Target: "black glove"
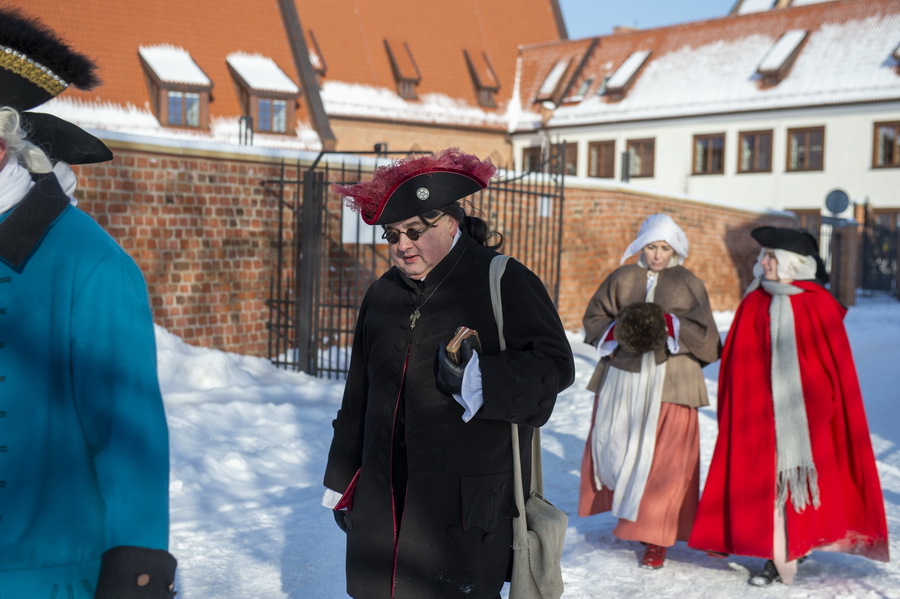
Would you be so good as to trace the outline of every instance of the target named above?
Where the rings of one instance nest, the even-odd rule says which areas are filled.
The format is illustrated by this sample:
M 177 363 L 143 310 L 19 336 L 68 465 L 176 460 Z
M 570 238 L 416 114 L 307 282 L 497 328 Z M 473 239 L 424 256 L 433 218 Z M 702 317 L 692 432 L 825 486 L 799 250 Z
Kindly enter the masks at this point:
M 105 552 L 101 557 L 101 566 L 94 599 L 172 599 L 175 595 L 174 582 L 177 560 L 165 550 L 128 546 L 117 546 Z
M 345 533 L 352 529 L 352 525 L 350 519 L 350 515 L 348 510 L 333 510 L 334 517 L 337 524 L 341 530 Z
M 447 395 L 460 394 L 463 376 L 466 366 L 474 352 L 475 337 L 469 337 L 463 340 L 457 353 L 460 363 L 456 364 L 451 360 L 447 352 L 446 343 L 441 343 L 438 350 L 436 385 L 439 390 Z

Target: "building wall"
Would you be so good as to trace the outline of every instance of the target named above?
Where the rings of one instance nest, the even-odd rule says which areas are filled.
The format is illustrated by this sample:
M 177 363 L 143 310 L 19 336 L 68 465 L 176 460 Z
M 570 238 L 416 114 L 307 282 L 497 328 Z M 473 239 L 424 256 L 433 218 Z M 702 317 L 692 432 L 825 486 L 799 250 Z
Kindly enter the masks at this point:
M 378 143 L 388 143 L 389 151 L 437 151 L 453 145 L 482 158 L 490 157 L 495 164 L 506 166 L 512 164 L 512 148 L 506 138 L 506 132 L 502 130 L 449 129 L 445 127 L 432 127 L 399 122 L 384 122 L 343 119 L 331 117 L 330 122 L 333 131 L 338 140 L 337 150 L 344 151 L 370 150 Z
M 152 148 L 107 140 L 116 157 L 108 164 L 77 167 L 79 207 L 96 219 L 134 258 L 147 279 L 154 321 L 191 344 L 252 355 L 267 355 L 269 282 L 277 267 L 278 205 L 276 198 L 265 191 L 262 182 L 280 177 L 280 159 L 265 155 L 234 155 L 198 150 Z M 733 309 L 739 301 L 758 249 L 747 232 L 758 224 L 789 224 L 792 217 L 717 206 L 647 192 L 633 186 L 573 178 L 566 189 L 560 303 L 560 313 L 567 329 L 579 330 L 584 307 L 601 280 L 619 264 L 619 257 L 646 216 L 660 211 L 671 214 L 685 229 L 691 242 L 691 256 L 687 265 L 707 283 L 714 309 Z M 291 179 L 297 174 L 289 167 L 285 175 Z
M 563 251 L 559 311 L 567 330 L 578 330 L 589 299 L 606 276 L 619 266 L 623 252 L 636 236 L 640 225 L 648 216 L 660 212 L 668 214 L 685 230 L 689 243 L 689 256 L 684 265 L 705 282 L 713 310 L 735 310 L 752 276 L 752 267 L 759 253 L 759 245 L 749 236 L 749 231 L 758 226 L 795 226 L 796 220 L 791 214 L 725 207 L 643 191 L 628 185 L 617 185 L 580 179 L 567 181 L 565 198 Z
M 838 188 L 844 189 L 853 201 L 861 203 L 867 201 L 875 208 L 900 208 L 900 168 L 872 169 L 874 122 L 900 121 L 900 102 L 878 103 L 759 112 L 676 119 L 598 125 L 549 131 L 552 143 L 563 140 L 578 143 L 578 175 L 586 177 L 588 170 L 588 143 L 593 141 L 616 140 L 616 179 L 621 180 L 621 156 L 629 139 L 656 138 L 654 177 L 632 178 L 633 183 L 666 193 L 687 194 L 712 201 L 779 210 L 804 209 L 822 209 L 828 192 Z M 824 170 L 809 172 L 786 172 L 788 128 L 825 126 Z M 773 129 L 772 173 L 737 173 L 739 132 Z M 724 174 L 691 175 L 693 135 L 725 133 Z M 516 134 L 513 139 L 513 153 L 520 162 L 523 148 L 540 144 L 541 137 L 536 134 Z M 852 205 L 842 216 L 852 218 Z

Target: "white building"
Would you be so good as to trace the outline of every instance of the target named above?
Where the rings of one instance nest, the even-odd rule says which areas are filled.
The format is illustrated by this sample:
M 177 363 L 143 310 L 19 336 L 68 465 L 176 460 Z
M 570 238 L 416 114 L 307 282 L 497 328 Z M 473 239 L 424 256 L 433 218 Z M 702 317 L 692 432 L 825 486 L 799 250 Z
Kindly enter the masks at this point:
M 778 0 L 741 0 L 728 17 L 642 31 L 624 29 L 600 38 L 528 46 L 521 50 L 519 79 L 520 119 L 510 125 L 513 153 L 520 168 L 536 168 L 537 158 L 557 155 L 564 141 L 567 174 L 622 179 L 625 160 L 632 183 L 716 201 L 814 214 L 824 210 L 824 201 L 830 191 L 842 188 L 855 203 L 867 203 L 884 223 L 896 228 L 900 211 L 900 3 L 896 0 Z M 841 216 L 854 217 L 852 204 Z

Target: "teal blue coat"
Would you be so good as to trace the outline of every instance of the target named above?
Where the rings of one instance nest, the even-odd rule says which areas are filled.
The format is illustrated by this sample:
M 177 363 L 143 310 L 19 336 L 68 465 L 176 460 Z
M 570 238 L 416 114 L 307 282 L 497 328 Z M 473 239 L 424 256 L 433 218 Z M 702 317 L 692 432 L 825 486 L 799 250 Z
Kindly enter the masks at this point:
M 136 264 L 107 233 L 86 214 L 70 205 L 53 174 L 36 177 L 37 183 L 18 205 L 0 217 L 0 599 L 93 598 L 102 552 L 120 544 L 166 550 L 168 539 L 168 443 L 166 422 L 157 379 L 154 331 L 145 282 Z

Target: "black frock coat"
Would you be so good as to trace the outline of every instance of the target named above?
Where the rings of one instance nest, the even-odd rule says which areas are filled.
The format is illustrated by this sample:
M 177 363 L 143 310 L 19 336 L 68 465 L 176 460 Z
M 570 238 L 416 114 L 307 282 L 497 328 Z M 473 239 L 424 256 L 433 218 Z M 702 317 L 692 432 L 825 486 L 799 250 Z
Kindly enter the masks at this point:
M 489 265 L 496 252 L 482 247 L 464 232 L 449 254 L 418 284 L 393 267 L 369 288 L 360 309 L 342 406 L 336 417 L 324 484 L 339 493 L 352 493 L 346 561 L 348 595 L 357 599 L 475 599 L 496 597 L 508 576 L 512 554 L 512 518 L 518 514 L 514 503 L 510 422 L 525 426 L 520 437 L 523 471 L 529 473 L 531 428 L 542 426 L 550 417 L 558 393 L 574 382 L 574 360 L 562 324 L 542 281 L 522 264 L 510 259 L 501 284 L 506 350 L 499 352 L 499 339 L 489 292 Z M 436 357 L 440 341 L 448 342 L 459 325 L 477 329 L 483 349 L 479 357 L 485 405 L 469 422 L 462 421 L 463 407 L 435 387 Z M 421 316 L 411 329 L 409 318 L 418 306 Z

